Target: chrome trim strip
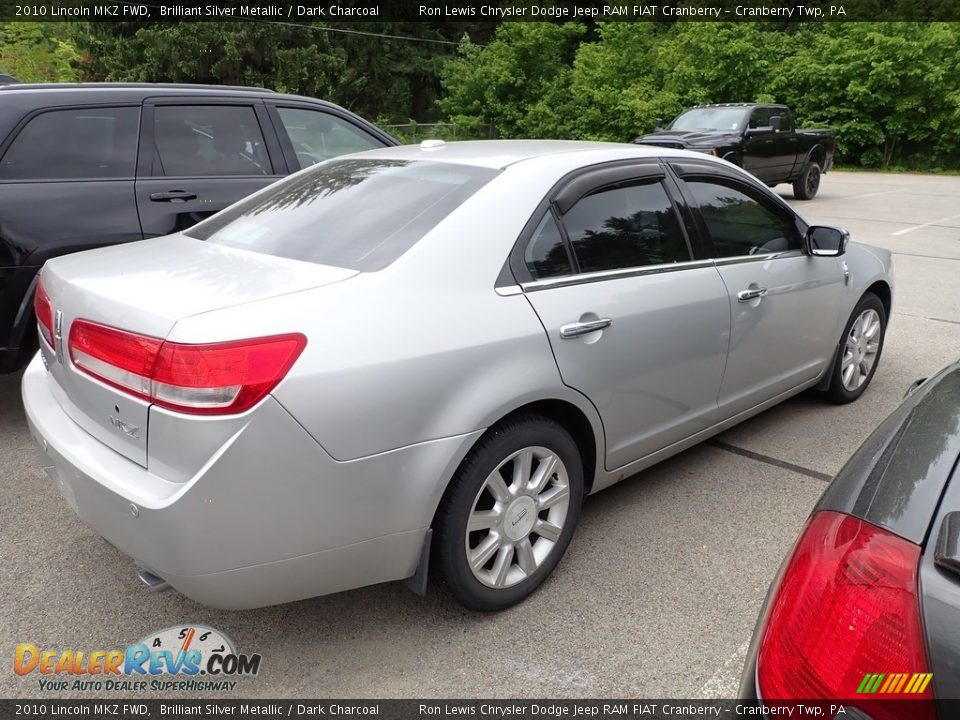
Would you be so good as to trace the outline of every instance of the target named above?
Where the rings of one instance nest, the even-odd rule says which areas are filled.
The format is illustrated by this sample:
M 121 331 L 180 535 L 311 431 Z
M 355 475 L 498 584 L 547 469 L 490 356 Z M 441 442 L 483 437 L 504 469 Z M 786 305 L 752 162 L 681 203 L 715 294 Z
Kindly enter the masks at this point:
M 510 296 L 519 295 L 523 293 L 523 289 L 518 285 L 512 285 L 508 286 L 495 287 L 495 290 L 498 295 L 506 297 Z
M 714 260 L 716 266 L 721 266 L 757 262 L 790 257 L 800 257 L 804 255 L 803 250 L 789 250 L 780 252 L 760 254 L 736 256 L 724 258 L 718 258 Z
M 674 272 L 686 269 L 693 269 L 711 267 L 715 262 L 711 259 L 706 260 L 690 261 L 614 270 L 579 274 L 529 282 L 521 284 L 522 291 L 527 292 L 583 284 L 612 279 L 636 277 Z
M 638 277 L 679 271 L 683 270 L 751 263 L 791 257 L 802 257 L 805 253 L 801 250 L 790 250 L 780 252 L 689 261 L 580 274 L 523 283 L 519 286 L 521 292 L 528 292 L 589 283 L 613 279 Z M 515 294 L 511 292 L 516 286 L 505 288 L 497 288 L 498 295 Z

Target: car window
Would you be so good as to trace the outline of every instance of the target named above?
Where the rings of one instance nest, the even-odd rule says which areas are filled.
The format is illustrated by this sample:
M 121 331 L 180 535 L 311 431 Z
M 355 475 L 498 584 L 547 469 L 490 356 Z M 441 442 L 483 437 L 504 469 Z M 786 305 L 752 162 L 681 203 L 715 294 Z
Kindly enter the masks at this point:
M 345 154 L 383 147 L 384 143 L 347 121 L 326 112 L 299 108 L 278 107 L 277 112 L 291 142 L 301 169 L 322 161 Z
M 205 106 L 175 105 L 155 107 L 154 118 L 154 136 L 156 151 L 154 175 L 190 177 L 221 176 L 253 176 L 272 175 L 273 171 L 254 109 L 249 106 L 212 105 Z
M 552 213 L 548 211 L 538 225 L 524 252 L 524 260 L 532 278 L 537 280 L 571 274 L 573 270 L 566 244 Z
M 215 243 L 276 256 L 365 271 L 377 271 L 390 264 L 498 173 L 494 170 L 459 164 L 385 159 L 344 159 L 327 162 L 305 172 L 283 180 L 217 214 L 187 231 L 188 236 Z
M 45 112 L 32 118 L 19 133 L 0 161 L 0 180 L 132 178 L 134 174 L 138 141 L 139 107 L 114 107 L 110 108 L 78 108 Z
M 717 257 L 731 257 L 802 249 L 802 241 L 793 218 L 786 211 L 776 210 L 739 190 L 719 183 L 690 181 L 686 183 L 698 204 L 700 212 L 713 243 Z
M 768 108 L 755 108 L 751 114 L 749 128 L 758 128 L 770 126 L 769 117 L 770 119 L 770 112 Z
M 669 198 L 660 181 L 627 185 L 599 191 L 580 200 L 562 217 L 581 273 L 687 261 L 691 259 L 686 241 Z

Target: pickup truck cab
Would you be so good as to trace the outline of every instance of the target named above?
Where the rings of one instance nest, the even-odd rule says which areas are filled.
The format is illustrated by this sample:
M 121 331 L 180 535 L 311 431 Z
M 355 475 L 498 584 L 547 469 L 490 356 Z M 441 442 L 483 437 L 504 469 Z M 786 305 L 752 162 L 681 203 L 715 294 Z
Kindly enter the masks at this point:
M 709 154 L 726 160 L 746 170 L 771 187 L 784 183 L 792 183 L 795 198 L 802 200 L 812 199 L 819 189 L 820 177 L 832 167 L 835 144 L 833 131 L 825 129 L 796 129 L 791 111 L 786 105 L 742 103 L 698 106 L 685 110 L 665 128 L 659 128 L 652 133 L 633 140 L 638 144 L 685 149 Z
M 180 231 L 293 172 L 338 155 L 397 144 L 396 140 L 365 120 L 329 102 L 255 88 L 172 84 L 94 83 L 64 84 L 17 84 L 10 78 L 0 84 L 0 372 L 18 370 L 36 351 L 36 323 L 33 310 L 35 278 L 40 267 L 50 258 L 86 249 L 146 239 Z

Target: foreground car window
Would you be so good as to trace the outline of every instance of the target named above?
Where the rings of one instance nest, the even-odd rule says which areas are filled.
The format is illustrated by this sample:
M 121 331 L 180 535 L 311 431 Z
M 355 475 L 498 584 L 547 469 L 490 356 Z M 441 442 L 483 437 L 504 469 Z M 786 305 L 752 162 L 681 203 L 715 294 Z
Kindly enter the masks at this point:
M 577 202 L 563 218 L 581 272 L 592 272 L 688 261 L 691 259 L 687 245 L 671 203 L 661 184 L 657 182 L 631 185 L 597 192 Z
M 344 159 L 326 163 L 307 173 L 289 178 L 199 224 L 185 233 L 190 237 L 276 256 L 365 271 L 376 271 L 390 264 L 498 173 L 494 170 L 446 163 L 377 159 Z
M 706 182 L 687 182 L 687 186 L 698 202 L 701 214 L 711 237 L 717 258 L 801 250 L 802 239 L 796 229 L 793 219 L 785 213 L 776 212 L 740 191 L 724 185 Z

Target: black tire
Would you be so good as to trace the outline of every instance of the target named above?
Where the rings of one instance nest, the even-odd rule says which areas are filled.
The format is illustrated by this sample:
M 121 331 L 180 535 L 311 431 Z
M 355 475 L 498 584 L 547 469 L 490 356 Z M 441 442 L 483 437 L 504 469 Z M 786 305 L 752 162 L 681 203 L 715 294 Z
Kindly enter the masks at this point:
M 793 183 L 793 193 L 795 198 L 799 200 L 810 200 L 815 197 L 819 189 L 822 171 L 819 164 L 814 161 L 809 160 L 800 175 Z
M 431 569 L 439 583 L 453 598 L 469 609 L 481 611 L 498 611 L 519 603 L 536 590 L 555 568 L 569 544 L 579 517 L 583 495 L 583 465 L 578 447 L 567 431 L 557 423 L 543 416 L 531 414 L 517 417 L 490 429 L 464 459 L 444 495 L 435 517 L 431 556 Z M 467 558 L 468 548 L 467 524 L 473 509 L 486 502 L 493 507 L 494 496 L 486 487 L 488 477 L 510 457 L 521 450 L 533 447 L 544 448 L 559 458 L 565 469 L 569 497 L 559 537 L 556 541 L 546 540 L 546 553 L 535 570 L 513 584 L 497 588 L 480 581 L 471 568 Z M 480 530 L 470 536 L 479 535 L 478 545 L 490 535 L 500 532 L 505 547 L 519 541 L 509 541 L 505 523 L 500 530 Z M 515 575 L 521 573 L 518 556 L 515 550 L 507 550 L 510 559 L 507 565 Z M 563 486 L 561 475 L 554 471 L 542 492 Z M 527 513 L 517 515 L 518 504 L 506 504 L 505 519 L 513 512 L 519 522 Z M 480 568 L 477 572 L 494 574 L 499 550 L 486 562 L 494 565 L 489 569 Z M 530 517 L 529 522 L 536 523 L 552 510 L 543 510 Z M 533 547 L 545 539 L 530 530 Z
M 845 404 L 857 400 L 870 384 L 880 362 L 884 343 L 887 320 L 885 308 L 880 299 L 872 293 L 868 292 L 862 297 L 852 313 L 846 324 L 838 345 L 832 371 L 831 382 L 824 395 L 832 402 L 838 404 Z M 880 327 L 878 332 L 879 344 L 873 363 L 862 384 L 854 389 L 848 389 L 844 384 L 842 376 L 843 370 L 843 361 L 846 349 L 846 342 L 858 318 L 867 310 L 874 310 L 879 317 Z

